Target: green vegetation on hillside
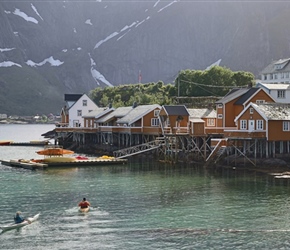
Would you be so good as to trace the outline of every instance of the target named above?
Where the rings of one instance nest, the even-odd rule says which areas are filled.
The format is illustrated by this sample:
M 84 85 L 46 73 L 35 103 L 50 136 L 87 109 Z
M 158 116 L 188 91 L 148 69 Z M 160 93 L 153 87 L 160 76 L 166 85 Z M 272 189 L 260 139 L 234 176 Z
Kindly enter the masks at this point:
M 206 70 L 184 70 L 180 72 L 175 81 L 175 84 L 165 84 L 161 81 L 156 83 L 136 84 L 130 84 L 113 87 L 97 88 L 91 91 L 90 95 L 92 99 L 98 106 L 103 107 L 111 105 L 116 108 L 122 106 L 132 106 L 135 102 L 139 105 L 154 104 L 166 105 L 180 103 L 180 97 L 207 97 L 211 96 L 222 97 L 231 89 L 235 87 L 245 87 L 253 84 L 255 78 L 253 73 L 240 71 L 234 72 L 224 67 L 216 66 Z M 208 98 L 204 98 L 206 103 Z

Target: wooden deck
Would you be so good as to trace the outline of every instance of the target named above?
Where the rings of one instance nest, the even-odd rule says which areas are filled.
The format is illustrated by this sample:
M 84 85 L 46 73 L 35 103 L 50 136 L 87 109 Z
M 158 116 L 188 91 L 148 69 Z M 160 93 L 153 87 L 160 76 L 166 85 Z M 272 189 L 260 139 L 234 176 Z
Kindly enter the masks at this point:
M 120 159 L 116 158 L 108 159 L 94 158 L 96 159 L 81 160 L 77 160 L 73 162 L 56 162 L 38 163 L 27 160 L 2 160 L 0 159 L 1 164 L 4 165 L 12 167 L 27 169 L 34 170 L 43 170 L 48 169 L 52 167 L 71 167 L 92 166 L 102 166 L 126 164 L 128 160 L 126 159 Z

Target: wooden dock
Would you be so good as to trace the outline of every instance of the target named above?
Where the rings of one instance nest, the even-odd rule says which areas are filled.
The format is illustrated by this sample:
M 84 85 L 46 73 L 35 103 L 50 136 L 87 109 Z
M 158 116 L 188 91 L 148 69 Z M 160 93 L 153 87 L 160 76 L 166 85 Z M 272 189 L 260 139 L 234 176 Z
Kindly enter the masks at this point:
M 0 146 L 42 146 L 42 147 L 46 145 L 49 145 L 49 141 L 36 141 L 22 142 L 6 141 L 0 141 Z
M 21 160 L 2 160 L 0 159 L 1 164 L 4 165 L 12 167 L 27 169 L 34 170 L 43 170 L 48 169 L 52 167 L 72 167 L 91 166 L 118 165 L 127 163 L 127 159 L 122 159 L 114 158 L 110 159 L 94 158 L 96 159 L 81 160 L 77 160 L 73 162 L 55 162 L 39 163 L 27 160 L 19 159 Z

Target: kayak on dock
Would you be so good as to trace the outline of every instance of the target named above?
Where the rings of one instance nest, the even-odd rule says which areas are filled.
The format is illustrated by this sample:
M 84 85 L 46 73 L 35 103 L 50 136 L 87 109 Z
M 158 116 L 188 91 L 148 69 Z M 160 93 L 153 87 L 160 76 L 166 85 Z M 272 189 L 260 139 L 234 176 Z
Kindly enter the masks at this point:
M 1 225 L 0 229 L 3 231 L 1 232 L 6 231 L 19 228 L 26 226 L 32 223 L 38 219 L 40 214 L 36 214 L 34 217 L 30 217 L 25 219 L 23 222 L 19 223 L 13 223 L 2 226 Z

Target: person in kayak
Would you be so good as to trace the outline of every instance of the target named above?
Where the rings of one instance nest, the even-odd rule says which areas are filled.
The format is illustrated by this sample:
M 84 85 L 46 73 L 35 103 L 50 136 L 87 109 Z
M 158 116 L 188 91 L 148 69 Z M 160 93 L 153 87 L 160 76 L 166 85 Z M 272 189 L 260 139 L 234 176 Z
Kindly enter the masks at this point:
M 88 208 L 90 205 L 91 207 L 90 203 L 85 199 L 87 198 L 83 198 L 83 200 L 77 205 L 81 208 Z
M 14 217 L 14 220 L 16 224 L 21 223 L 26 220 L 21 216 L 21 212 L 19 211 L 17 211 Z

